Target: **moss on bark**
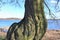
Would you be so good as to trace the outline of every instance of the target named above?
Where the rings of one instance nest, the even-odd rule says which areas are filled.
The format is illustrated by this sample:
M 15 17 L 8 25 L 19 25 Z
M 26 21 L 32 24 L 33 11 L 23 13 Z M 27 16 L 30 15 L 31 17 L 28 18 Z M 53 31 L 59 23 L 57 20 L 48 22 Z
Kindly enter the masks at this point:
M 7 33 L 7 35 L 6 40 L 41 40 L 41 39 L 45 33 L 46 32 L 47 24 L 44 13 L 44 5 L 43 4 L 44 0 L 25 0 L 25 15 L 23 19 L 22 18 L 21 22 L 12 24 Z

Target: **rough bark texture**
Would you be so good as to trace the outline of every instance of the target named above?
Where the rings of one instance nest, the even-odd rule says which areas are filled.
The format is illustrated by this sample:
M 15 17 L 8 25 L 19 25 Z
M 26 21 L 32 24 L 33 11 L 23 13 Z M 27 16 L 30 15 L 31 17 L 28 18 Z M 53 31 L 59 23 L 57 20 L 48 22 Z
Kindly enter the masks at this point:
M 41 40 L 41 39 L 46 31 L 47 25 L 47 24 L 44 14 L 44 8 L 43 4 L 44 0 L 25 0 L 25 15 L 23 19 L 22 18 L 21 22 L 17 23 L 13 23 L 9 29 L 7 33 L 7 35 L 6 40 Z

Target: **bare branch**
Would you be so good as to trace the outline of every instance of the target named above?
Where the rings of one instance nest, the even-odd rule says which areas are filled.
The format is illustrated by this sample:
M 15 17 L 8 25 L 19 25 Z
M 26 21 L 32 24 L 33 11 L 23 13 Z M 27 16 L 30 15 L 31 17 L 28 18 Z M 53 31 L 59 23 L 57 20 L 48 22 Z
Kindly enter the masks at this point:
M 59 9 L 58 3 L 59 5 L 60 0 L 57 0 L 57 3 L 55 5 L 56 10 L 58 10 L 59 12 L 58 8 Z M 58 11 L 56 11 L 56 12 L 57 12 Z
M 44 0 L 44 2 L 45 6 L 47 7 L 49 11 L 49 15 L 54 19 L 57 17 L 53 14 L 48 6 Z
M 16 3 L 19 4 L 17 5 L 21 7 L 18 1 L 19 0 L 16 0 Z

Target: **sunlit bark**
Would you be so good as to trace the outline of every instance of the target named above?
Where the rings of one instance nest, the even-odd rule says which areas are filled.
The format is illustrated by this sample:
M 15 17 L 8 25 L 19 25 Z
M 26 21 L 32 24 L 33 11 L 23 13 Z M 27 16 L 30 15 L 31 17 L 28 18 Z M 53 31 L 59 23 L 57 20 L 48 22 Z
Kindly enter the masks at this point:
M 44 13 L 44 8 L 43 4 L 44 0 L 25 0 L 25 15 L 21 22 L 13 24 L 12 24 L 7 33 L 7 35 L 6 40 L 41 40 L 46 31 L 47 25 L 47 24 Z M 12 28 L 14 27 L 14 29 Z M 14 26 L 14 25 L 15 25 L 16 26 Z

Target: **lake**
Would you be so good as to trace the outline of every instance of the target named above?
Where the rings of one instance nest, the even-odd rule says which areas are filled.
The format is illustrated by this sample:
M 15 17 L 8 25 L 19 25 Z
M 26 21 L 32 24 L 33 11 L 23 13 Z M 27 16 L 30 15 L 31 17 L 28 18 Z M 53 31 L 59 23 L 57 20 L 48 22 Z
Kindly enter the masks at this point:
M 0 27 L 8 27 L 9 26 L 15 22 L 19 22 L 21 20 L 0 20 Z
M 46 29 L 53 30 L 51 29 L 56 30 L 60 30 L 60 20 L 47 20 L 48 24 L 47 26 L 49 27 Z M 11 24 L 15 22 L 19 22 L 21 20 L 0 20 L 0 28 L 3 27 L 10 27 Z
M 48 22 L 48 29 L 49 29 L 52 30 L 50 29 L 56 30 L 60 30 L 60 20 L 56 19 L 57 20 L 50 20 L 46 21 Z

